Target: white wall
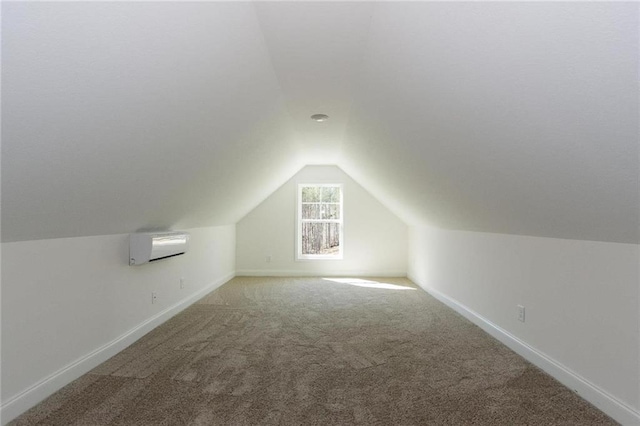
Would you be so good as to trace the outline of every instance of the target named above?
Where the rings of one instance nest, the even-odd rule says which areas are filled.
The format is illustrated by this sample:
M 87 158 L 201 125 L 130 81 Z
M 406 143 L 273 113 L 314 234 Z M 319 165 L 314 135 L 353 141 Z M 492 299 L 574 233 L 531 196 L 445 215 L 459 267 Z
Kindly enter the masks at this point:
M 640 403 L 639 256 L 639 245 L 543 238 L 411 227 L 409 233 L 409 277 L 414 281 L 571 387 L 604 411 L 626 425 L 640 423 Z M 525 323 L 517 321 L 517 304 L 526 306 Z
M 406 276 L 407 230 L 406 225 L 339 168 L 335 166 L 306 166 L 245 217 L 237 225 L 237 255 L 236 262 L 238 275 L 371 275 Z M 313 260 L 295 261 L 296 203 L 297 183 L 342 183 L 344 194 L 344 260 Z M 271 256 L 271 262 L 267 262 L 267 256 Z
M 129 251 L 128 234 L 2 243 L 2 422 L 8 421 L 51 393 L 113 355 L 202 295 L 233 277 L 235 268 L 235 226 L 190 229 L 191 247 L 185 255 L 138 266 L 128 266 Z M 156 304 L 151 303 L 151 291 L 158 293 Z M 185 277 L 185 289 L 180 288 L 180 277 Z

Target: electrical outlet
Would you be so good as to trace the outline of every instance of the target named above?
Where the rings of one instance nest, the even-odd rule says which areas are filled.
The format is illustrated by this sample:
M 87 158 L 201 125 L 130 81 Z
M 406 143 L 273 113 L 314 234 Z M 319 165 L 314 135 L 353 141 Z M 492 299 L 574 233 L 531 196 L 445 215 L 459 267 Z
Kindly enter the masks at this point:
M 266 262 L 269 263 L 272 261 L 272 257 L 273 256 L 269 255 L 267 256 L 266 257 Z
M 151 299 L 151 303 L 153 304 L 155 303 L 157 298 L 157 294 L 156 292 L 152 292 Z
M 525 307 L 521 305 L 517 305 L 518 319 L 519 321 L 524 323 L 525 321 Z
M 180 288 L 183 289 L 185 288 L 185 281 L 184 277 L 181 277 L 180 280 Z

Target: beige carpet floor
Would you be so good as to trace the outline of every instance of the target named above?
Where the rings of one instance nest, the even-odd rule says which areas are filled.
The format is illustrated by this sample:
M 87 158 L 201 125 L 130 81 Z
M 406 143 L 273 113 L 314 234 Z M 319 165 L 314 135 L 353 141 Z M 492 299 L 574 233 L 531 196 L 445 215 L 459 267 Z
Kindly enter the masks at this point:
M 339 282 L 315 278 L 238 278 L 234 279 L 156 329 L 119 354 L 72 383 L 11 423 L 15 425 L 346 425 L 608 425 L 616 423 L 576 395 L 407 280 L 385 278 L 351 282 Z

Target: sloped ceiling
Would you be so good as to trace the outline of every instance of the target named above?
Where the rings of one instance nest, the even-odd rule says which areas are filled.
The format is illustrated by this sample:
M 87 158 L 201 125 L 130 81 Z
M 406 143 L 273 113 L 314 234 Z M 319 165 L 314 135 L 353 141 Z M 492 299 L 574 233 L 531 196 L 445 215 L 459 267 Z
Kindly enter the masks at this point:
M 459 229 L 565 238 L 638 243 L 639 238 L 638 65 L 638 3 L 330 2 L 210 2 L 2 3 L 2 240 L 7 241 L 121 233 L 151 228 L 185 228 L 235 223 L 305 164 L 337 164 L 408 223 Z M 319 124 L 308 119 L 314 113 L 327 113 L 331 120 Z

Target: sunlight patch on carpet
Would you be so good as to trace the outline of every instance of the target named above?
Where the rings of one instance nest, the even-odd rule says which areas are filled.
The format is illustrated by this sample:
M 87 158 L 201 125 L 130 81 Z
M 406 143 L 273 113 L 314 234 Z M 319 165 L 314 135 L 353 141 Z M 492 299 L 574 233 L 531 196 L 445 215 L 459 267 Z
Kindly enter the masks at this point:
M 354 286 L 372 288 L 391 290 L 416 290 L 416 288 L 387 283 L 377 282 L 379 281 L 368 280 L 356 278 L 323 278 L 323 280 L 330 281 L 342 284 L 346 284 Z

